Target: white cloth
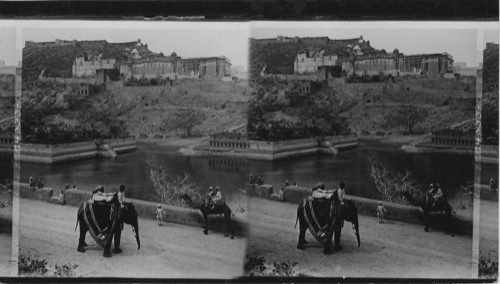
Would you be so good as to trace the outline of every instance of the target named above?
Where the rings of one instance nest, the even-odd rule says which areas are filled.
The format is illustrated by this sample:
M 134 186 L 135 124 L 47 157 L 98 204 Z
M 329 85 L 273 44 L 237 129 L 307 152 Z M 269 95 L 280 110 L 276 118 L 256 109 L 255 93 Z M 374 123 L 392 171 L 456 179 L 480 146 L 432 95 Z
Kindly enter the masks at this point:
M 314 191 L 313 190 L 312 197 L 315 198 L 325 198 L 330 199 L 332 195 L 335 192 L 332 190 L 326 190 L 318 189 Z
M 120 205 L 124 205 L 123 204 L 125 197 L 125 193 L 123 192 L 118 192 L 117 197 L 118 197 L 118 201 Z
M 339 200 L 341 203 L 342 204 L 343 204 L 345 197 L 345 189 L 343 189 L 339 188 L 338 191 L 338 196 Z
M 222 199 L 222 195 L 220 191 L 217 191 L 217 192 L 213 198 L 214 201 L 218 201 L 218 200 Z

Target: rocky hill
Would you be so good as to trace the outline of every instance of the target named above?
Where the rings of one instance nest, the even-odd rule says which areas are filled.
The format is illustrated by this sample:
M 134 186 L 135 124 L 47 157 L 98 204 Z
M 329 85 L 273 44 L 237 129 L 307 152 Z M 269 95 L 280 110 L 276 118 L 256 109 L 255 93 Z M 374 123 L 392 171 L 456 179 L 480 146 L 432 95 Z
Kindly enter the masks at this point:
M 86 56 L 90 58 L 100 55 L 102 59 L 116 58 L 114 59 L 126 58 L 134 48 L 138 50 L 142 56 L 147 56 L 154 53 L 147 48 L 147 45 L 137 45 L 137 42 L 121 43 L 114 44 L 103 41 L 79 41 L 74 44 L 68 45 L 49 45 L 45 46 L 34 44 L 26 46 L 23 50 L 23 68 L 34 69 L 39 71 L 44 70 L 44 76 L 49 77 L 71 77 L 72 64 L 77 56 Z

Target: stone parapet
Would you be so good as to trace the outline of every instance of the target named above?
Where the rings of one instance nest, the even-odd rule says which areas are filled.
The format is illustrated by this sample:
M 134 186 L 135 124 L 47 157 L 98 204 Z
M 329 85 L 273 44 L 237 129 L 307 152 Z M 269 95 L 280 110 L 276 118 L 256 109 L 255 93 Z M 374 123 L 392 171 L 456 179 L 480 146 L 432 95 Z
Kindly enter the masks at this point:
M 196 209 L 172 206 L 163 204 L 162 208 L 166 213 L 163 221 L 192 226 L 201 226 L 204 222 L 203 218 L 200 211 Z M 33 190 L 29 188 L 28 184 L 19 184 L 20 196 L 22 198 L 34 199 L 49 202 L 54 193 L 52 188 L 45 188 Z M 151 219 L 156 219 L 156 211 L 158 203 L 129 198 L 125 202 L 131 202 L 138 213 L 139 217 Z M 70 189 L 65 192 L 66 205 L 78 207 L 91 198 L 91 192 L 87 191 Z M 224 216 L 214 215 L 209 215 L 209 229 L 217 231 L 225 231 Z M 248 232 L 248 228 L 243 219 L 232 216 L 232 224 L 234 228 L 235 235 L 244 235 Z M 75 219 L 77 211 L 75 207 Z

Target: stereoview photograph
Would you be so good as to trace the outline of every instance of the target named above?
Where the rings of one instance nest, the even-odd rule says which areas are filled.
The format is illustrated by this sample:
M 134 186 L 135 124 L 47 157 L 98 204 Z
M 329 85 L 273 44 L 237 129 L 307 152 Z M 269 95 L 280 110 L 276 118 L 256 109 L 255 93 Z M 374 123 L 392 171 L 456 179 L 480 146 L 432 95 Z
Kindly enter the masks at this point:
M 252 95 L 249 105 L 246 143 L 250 145 L 246 155 L 258 161 L 251 161 L 245 191 L 250 195 L 249 206 L 250 213 L 245 276 L 268 276 L 404 278 L 497 278 L 498 267 L 498 25 L 491 30 L 423 25 L 366 25 L 329 23 L 254 23 L 251 30 L 249 66 Z M 482 112 L 477 110 L 476 101 L 482 101 Z
M 23 29 L 22 121 L 20 209 L 19 276 L 161 278 L 209 278 L 226 279 L 241 276 L 246 248 L 246 196 L 236 187 L 246 181 L 245 163 L 202 154 L 202 148 L 211 143 L 213 134 L 238 131 L 246 126 L 246 107 L 250 94 L 247 81 L 248 24 L 189 23 L 89 22 L 41 23 Z

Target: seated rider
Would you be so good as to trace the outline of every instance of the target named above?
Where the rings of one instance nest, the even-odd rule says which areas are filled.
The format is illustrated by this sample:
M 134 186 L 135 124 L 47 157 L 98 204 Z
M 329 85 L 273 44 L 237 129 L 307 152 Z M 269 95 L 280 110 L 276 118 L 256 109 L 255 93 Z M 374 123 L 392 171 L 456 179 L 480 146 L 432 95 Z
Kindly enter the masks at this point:
M 339 189 L 337 191 L 338 198 L 341 205 L 344 205 L 345 195 L 345 182 L 341 181 L 339 185 Z
M 214 209 L 216 205 L 219 206 L 221 205 L 222 197 L 222 193 L 221 195 L 220 189 L 217 185 L 215 189 L 216 189 L 215 194 L 212 199 L 213 199 L 213 202 L 212 209 Z
M 208 207 L 212 207 L 213 203 L 214 190 L 212 186 L 209 187 L 209 192 L 207 194 L 206 202 L 205 206 Z
M 426 197 L 426 203 L 429 204 L 430 204 L 433 198 L 434 193 L 435 191 L 434 186 L 435 185 L 431 183 L 429 187 L 430 187 L 430 188 Z
M 441 202 L 443 199 L 443 193 L 441 188 L 438 182 L 437 187 L 437 189 L 433 195 L 433 206 L 436 205 L 437 202 Z

